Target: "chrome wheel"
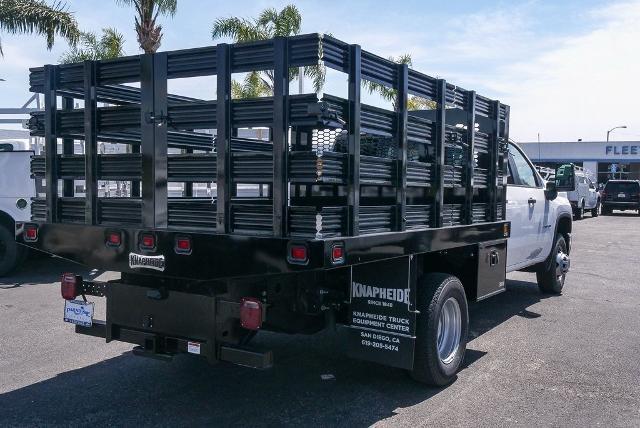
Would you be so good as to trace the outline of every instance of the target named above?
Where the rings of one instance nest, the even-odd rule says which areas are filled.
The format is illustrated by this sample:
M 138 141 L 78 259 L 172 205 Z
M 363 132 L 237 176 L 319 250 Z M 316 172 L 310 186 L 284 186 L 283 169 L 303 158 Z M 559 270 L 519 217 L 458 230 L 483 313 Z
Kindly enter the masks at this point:
M 448 364 L 454 359 L 460 343 L 462 324 L 461 310 L 459 304 L 455 298 L 449 297 L 444 303 L 441 309 L 438 323 L 437 338 L 437 345 L 438 355 L 440 359 L 444 364 Z
M 568 272 L 570 268 L 570 259 L 568 255 L 564 253 L 562 248 L 559 247 L 556 257 L 556 276 L 558 280 L 562 282 L 565 276 Z

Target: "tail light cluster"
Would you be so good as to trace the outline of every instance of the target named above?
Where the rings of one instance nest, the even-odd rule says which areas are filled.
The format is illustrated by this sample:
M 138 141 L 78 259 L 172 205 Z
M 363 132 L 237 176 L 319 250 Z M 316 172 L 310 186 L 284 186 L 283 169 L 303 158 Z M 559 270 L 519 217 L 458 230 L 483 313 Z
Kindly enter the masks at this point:
M 73 273 L 64 273 L 61 278 L 61 294 L 64 300 L 74 300 L 77 296 L 81 294 L 82 282 L 82 277 Z
M 137 243 L 140 250 L 149 251 L 153 251 L 157 249 L 158 240 L 155 233 L 149 232 L 143 232 L 138 235 Z M 188 255 L 192 253 L 192 239 L 188 236 L 176 236 L 174 242 L 174 251 L 178 254 Z M 108 247 L 117 248 L 121 247 L 124 241 L 124 236 L 122 231 L 114 230 L 107 230 L 105 237 L 105 245 Z
M 263 319 L 263 306 L 261 301 L 252 297 L 242 297 L 240 304 L 240 323 L 243 328 L 251 330 L 258 330 L 261 328 Z
M 290 264 L 307 265 L 310 258 L 308 245 L 304 244 L 292 244 L 294 243 L 288 245 L 287 254 L 287 259 Z M 339 242 L 331 244 L 329 255 L 330 261 L 332 265 L 340 265 L 346 262 L 346 252 L 344 244 L 345 243 Z

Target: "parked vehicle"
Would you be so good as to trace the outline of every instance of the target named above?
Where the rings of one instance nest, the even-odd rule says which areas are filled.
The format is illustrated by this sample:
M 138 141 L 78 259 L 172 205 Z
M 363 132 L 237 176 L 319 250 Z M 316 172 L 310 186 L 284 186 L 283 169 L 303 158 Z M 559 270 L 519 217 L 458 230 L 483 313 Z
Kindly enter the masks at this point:
M 35 186 L 34 181 L 30 176 L 30 161 L 33 151 L 15 150 L 16 145 L 4 141 L 0 150 L 0 277 L 7 275 L 17 267 L 24 259 L 27 253 L 25 247 L 16 243 L 15 236 L 16 227 L 21 228 L 24 223 L 30 221 L 30 212 L 31 198 L 35 196 Z
M 593 217 L 597 217 L 600 211 L 601 205 L 601 199 L 594 183 L 590 177 L 590 173 L 586 170 L 573 164 L 566 164 L 559 168 L 560 174 L 564 173 L 565 169 L 572 169 L 575 179 L 575 187 L 567 192 L 567 198 L 570 202 L 576 219 L 582 219 L 586 211 L 590 211 Z M 564 179 L 561 175 L 558 179 Z
M 570 250 L 572 222 L 572 207 L 564 192 L 558 196 L 558 189 L 565 191 L 575 188 L 575 169 L 562 166 L 553 173 L 545 170 L 547 178 L 561 176 L 562 180 L 544 181 L 538 171 L 524 153 L 513 143 L 509 143 L 507 199 L 507 218 L 511 223 L 512 234 L 508 241 L 508 256 L 507 271 L 522 270 L 536 272 L 538 283 L 542 291 L 559 293 L 562 289 L 565 277 L 563 273 L 569 269 L 568 255 Z
M 614 209 L 625 211 L 628 210 L 637 210 L 640 216 L 640 181 L 636 180 L 609 180 L 602 191 L 602 211 L 603 215 L 608 215 L 612 213 Z
M 272 352 L 250 349 L 249 342 L 258 330 L 310 334 L 339 323 L 348 329 L 347 349 L 350 356 L 406 369 L 418 381 L 439 385 L 450 383 L 463 362 L 469 329 L 467 304 L 504 292 L 507 270 L 535 270 L 541 291 L 560 294 L 568 271 L 572 222 L 569 204 L 554 181 L 544 183 L 522 151 L 508 141 L 509 107 L 327 36 L 313 34 L 251 43 L 236 44 L 32 69 L 32 90 L 44 93 L 46 112 L 33 114 L 30 124 L 33 134 L 44 137 L 46 156 L 32 159 L 34 174 L 47 179 L 47 197 L 34 199 L 33 221 L 17 231 L 17 239 L 29 246 L 92 267 L 121 272 L 121 279 L 110 282 L 89 281 L 70 272 L 60 279 L 66 321 L 76 324 L 77 333 L 136 344 L 135 354 L 167 359 L 180 352 L 261 368 L 272 366 Z M 288 95 L 290 67 L 317 66 L 319 58 L 328 67 L 348 74 L 348 98 L 313 94 Z M 233 101 L 230 92 L 231 74 L 251 70 L 270 70 L 276 78 L 272 97 Z M 217 75 L 216 102 L 167 95 L 167 78 Z M 401 99 L 394 112 L 360 103 L 361 79 L 373 80 L 397 90 Z M 131 194 L 116 198 L 98 197 L 98 180 L 131 180 Z M 85 155 L 57 154 L 55 139 L 67 135 L 85 139 Z M 58 197 L 57 180 L 86 180 L 86 194 Z M 99 140 L 133 145 L 132 153 L 100 155 L 95 148 Z M 234 137 L 240 128 L 269 127 L 268 141 Z M 85 296 L 107 297 L 106 321 L 93 320 L 93 305 Z M 435 102 L 434 110 L 407 111 L 409 94 Z M 56 95 L 84 99 L 83 109 L 56 109 Z M 193 198 L 191 184 L 215 182 L 215 196 Z M 185 183 L 180 197 L 168 197 L 168 183 Z M 215 139 L 194 129 L 217 129 Z M 120 84 L 140 81 L 140 90 Z M 168 148 L 182 148 L 186 153 L 170 154 Z M 259 185 L 251 195 L 248 190 L 246 183 Z M 101 100 L 108 100 L 111 107 L 96 107 Z
M 555 180 L 555 169 L 547 167 L 536 165 L 535 164 L 535 168 L 538 172 L 541 177 L 544 181 L 551 181 Z

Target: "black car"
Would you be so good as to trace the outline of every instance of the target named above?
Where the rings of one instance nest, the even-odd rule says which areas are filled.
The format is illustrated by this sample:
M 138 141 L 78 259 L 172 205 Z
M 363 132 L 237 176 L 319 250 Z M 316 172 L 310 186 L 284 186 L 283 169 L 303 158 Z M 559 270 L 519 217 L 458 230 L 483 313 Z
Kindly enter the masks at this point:
M 607 182 L 601 194 L 602 212 L 603 215 L 611 214 L 614 209 L 623 210 L 637 210 L 640 215 L 640 181 L 636 180 L 611 180 Z

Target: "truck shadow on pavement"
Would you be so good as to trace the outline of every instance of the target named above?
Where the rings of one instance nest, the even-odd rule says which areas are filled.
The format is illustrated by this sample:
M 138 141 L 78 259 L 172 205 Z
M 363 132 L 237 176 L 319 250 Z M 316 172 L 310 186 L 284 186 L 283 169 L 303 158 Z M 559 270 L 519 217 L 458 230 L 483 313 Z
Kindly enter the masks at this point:
M 86 278 L 91 279 L 100 275 L 102 271 L 89 269 L 85 266 L 66 260 L 49 256 L 42 253 L 37 253 L 32 255 L 21 265 L 16 270 L 5 277 L 0 277 L 0 289 L 16 288 L 27 285 L 44 284 L 49 284 L 60 281 L 61 274 L 65 272 L 74 272 L 81 275 Z
M 272 370 L 258 371 L 223 363 L 211 367 L 201 360 L 187 356 L 179 356 L 169 363 L 135 357 L 128 353 L 82 368 L 62 373 L 50 379 L 0 395 L 0 425 L 117 425 L 180 425 L 213 424 L 217 426 L 242 425 L 259 425 L 366 426 L 393 416 L 406 408 L 423 402 L 438 394 L 443 389 L 426 387 L 413 381 L 401 370 L 349 359 L 345 355 L 342 342 L 344 331 L 338 330 L 311 336 L 291 336 L 262 333 L 256 339 L 256 344 L 273 349 L 276 363 Z M 474 349 L 474 339 L 488 332 L 514 316 L 533 318 L 540 316 L 526 309 L 543 299 L 534 283 L 509 280 L 506 292 L 479 304 L 471 305 L 471 340 L 461 376 L 487 353 Z M 323 374 L 333 374 L 333 380 L 321 380 Z

